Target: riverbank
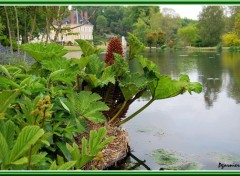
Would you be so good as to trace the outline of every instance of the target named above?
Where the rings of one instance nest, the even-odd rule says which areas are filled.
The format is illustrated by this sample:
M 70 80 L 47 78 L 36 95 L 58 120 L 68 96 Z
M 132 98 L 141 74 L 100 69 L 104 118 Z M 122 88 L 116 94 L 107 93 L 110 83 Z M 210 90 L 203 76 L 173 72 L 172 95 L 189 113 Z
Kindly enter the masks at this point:
M 189 50 L 204 51 L 209 51 L 216 50 L 217 49 L 217 45 L 216 47 L 195 47 L 187 46 L 186 49 Z M 227 50 L 230 48 L 228 47 L 222 47 L 222 50 Z

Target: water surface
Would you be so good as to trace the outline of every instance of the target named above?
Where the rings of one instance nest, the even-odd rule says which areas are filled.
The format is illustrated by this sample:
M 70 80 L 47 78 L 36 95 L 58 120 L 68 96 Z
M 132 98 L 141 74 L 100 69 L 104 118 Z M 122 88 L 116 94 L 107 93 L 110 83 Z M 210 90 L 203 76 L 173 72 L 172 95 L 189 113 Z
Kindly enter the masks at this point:
M 192 95 L 186 94 L 180 95 L 174 98 L 156 101 L 149 107 L 133 119 L 124 125 L 130 137 L 130 144 L 133 154 L 141 160 L 146 160 L 145 164 L 149 166 L 152 170 L 158 170 L 161 168 L 167 168 L 168 166 L 157 164 L 152 155 L 153 150 L 160 149 L 165 149 L 174 153 L 182 157 L 182 164 L 191 163 L 198 163 L 201 170 L 218 170 L 219 162 L 229 164 L 235 163 L 240 164 L 240 139 L 239 141 L 240 132 L 240 53 L 236 53 L 224 52 L 220 53 L 214 52 L 197 52 L 177 51 L 156 52 L 154 50 L 151 52 L 145 52 L 144 55 L 158 65 L 161 74 L 170 75 L 175 78 L 182 74 L 188 74 L 191 81 L 197 81 L 202 83 L 203 87 L 202 93 L 198 94 L 193 93 Z M 144 105 L 150 99 L 149 95 L 146 95 L 131 105 L 128 112 L 129 115 Z M 235 169 L 240 170 L 240 167 L 232 167 L 227 169 Z M 145 170 L 142 165 L 138 169 Z M 131 162 L 136 162 L 133 158 Z

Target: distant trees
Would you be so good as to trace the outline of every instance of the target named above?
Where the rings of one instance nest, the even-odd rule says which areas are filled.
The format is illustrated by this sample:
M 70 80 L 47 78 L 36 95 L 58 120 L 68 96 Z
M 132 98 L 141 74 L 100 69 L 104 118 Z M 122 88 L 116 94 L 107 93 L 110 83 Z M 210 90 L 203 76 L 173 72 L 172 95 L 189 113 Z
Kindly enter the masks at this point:
M 199 34 L 201 38 L 203 47 L 204 46 L 215 46 L 221 41 L 221 37 L 224 31 L 224 18 L 223 7 L 221 6 L 204 6 L 199 16 L 199 20 L 198 24 Z
M 178 36 L 180 40 L 182 40 L 184 45 L 191 45 L 195 43 L 200 37 L 198 34 L 199 31 L 198 30 L 196 26 L 194 25 L 190 25 L 179 29 L 178 32 Z
M 80 6 L 78 7 L 72 7 L 80 11 L 87 11 L 89 15 L 89 20 L 94 26 L 94 43 L 100 43 L 115 35 L 120 36 L 126 36 L 127 32 L 131 32 L 140 39 L 140 41 L 149 46 L 160 46 L 165 44 L 171 47 L 175 46 L 178 44 L 182 45 L 203 46 L 215 46 L 222 41 L 225 46 L 239 45 L 240 35 L 240 7 L 238 6 L 225 7 L 219 6 L 204 6 L 199 15 L 199 20 L 195 20 L 184 18 L 181 19 L 173 9 L 166 8 L 162 8 L 158 6 Z M 51 29 L 55 30 L 55 35 L 54 40 L 56 40 L 60 34 L 67 30 L 61 28 L 62 22 L 70 13 L 66 6 L 4 6 L 6 7 L 0 6 L 0 11 L 4 13 L 0 13 L 0 35 L 3 35 L 15 44 L 20 38 L 22 43 L 26 43 L 42 34 L 43 38 L 50 42 L 49 34 Z M 224 15 L 224 9 L 229 11 L 228 16 Z
M 222 36 L 222 40 L 225 46 L 236 46 L 240 44 L 240 40 L 237 34 L 235 33 L 227 33 L 229 34 L 225 34 Z
M 108 22 L 106 18 L 102 15 L 99 15 L 96 20 L 96 30 L 100 33 L 106 32 L 107 28 L 106 30 L 108 23 Z
M 165 43 L 166 39 L 166 33 L 161 31 L 157 32 L 151 32 L 147 33 L 146 38 L 147 45 L 151 48 L 153 46 L 158 47 L 156 46 L 161 46 Z

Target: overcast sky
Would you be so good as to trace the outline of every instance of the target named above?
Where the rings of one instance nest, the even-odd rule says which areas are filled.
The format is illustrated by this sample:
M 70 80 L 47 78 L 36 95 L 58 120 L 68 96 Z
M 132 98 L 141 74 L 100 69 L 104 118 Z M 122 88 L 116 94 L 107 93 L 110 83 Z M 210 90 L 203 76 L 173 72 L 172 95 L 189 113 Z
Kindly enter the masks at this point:
M 185 18 L 196 19 L 194 20 L 198 19 L 198 16 L 202 9 L 202 6 L 204 5 L 160 5 L 160 8 L 171 8 L 175 10 L 175 12 L 179 14 L 181 18 L 187 17 Z

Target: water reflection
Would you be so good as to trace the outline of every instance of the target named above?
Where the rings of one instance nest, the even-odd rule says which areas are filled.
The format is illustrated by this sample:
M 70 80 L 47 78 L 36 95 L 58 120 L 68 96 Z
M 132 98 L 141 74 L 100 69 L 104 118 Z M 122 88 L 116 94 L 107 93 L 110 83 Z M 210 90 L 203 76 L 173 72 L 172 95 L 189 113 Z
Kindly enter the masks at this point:
M 223 84 L 222 77 L 223 69 L 222 67 L 221 60 L 220 56 L 212 53 L 211 54 L 207 53 L 198 53 L 199 55 L 197 61 L 197 71 L 199 76 L 199 80 L 198 81 L 202 83 L 203 87 L 203 90 L 204 98 L 207 108 L 209 108 L 213 107 L 213 103 L 217 101 L 218 95 L 221 91 L 222 87 L 222 82 Z
M 223 93 L 227 92 L 228 96 L 236 101 L 236 103 L 240 103 L 240 53 L 222 52 L 224 53 L 219 54 L 215 52 L 184 52 L 180 51 L 170 52 L 157 52 L 154 51 L 150 52 L 145 52 L 144 55 L 158 65 L 160 69 L 160 73 L 163 74 L 172 76 L 173 78 L 177 78 L 181 74 L 189 74 L 191 80 L 201 82 L 203 86 L 203 94 L 206 107 L 208 109 L 212 108 L 218 100 L 219 93 Z
M 228 92 L 228 96 L 236 100 L 236 103 L 240 103 L 240 57 L 240 53 L 223 53 L 222 59 L 222 63 L 224 67 L 228 72 L 229 75 L 228 76 L 229 81 L 227 86 Z

